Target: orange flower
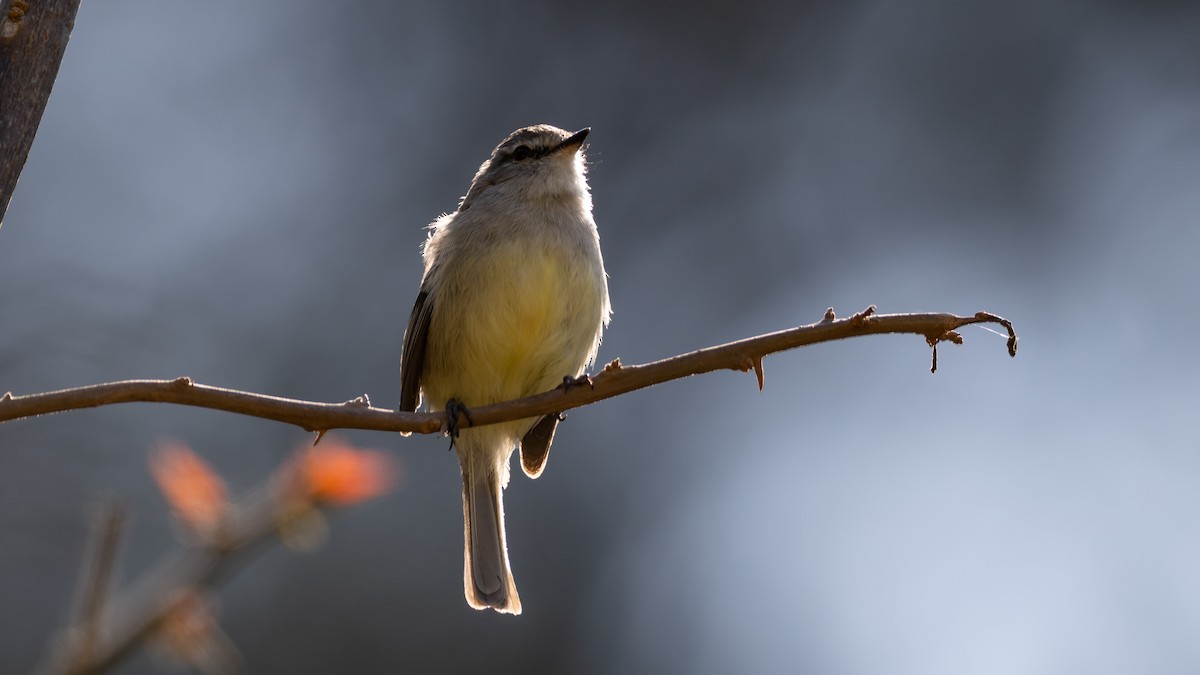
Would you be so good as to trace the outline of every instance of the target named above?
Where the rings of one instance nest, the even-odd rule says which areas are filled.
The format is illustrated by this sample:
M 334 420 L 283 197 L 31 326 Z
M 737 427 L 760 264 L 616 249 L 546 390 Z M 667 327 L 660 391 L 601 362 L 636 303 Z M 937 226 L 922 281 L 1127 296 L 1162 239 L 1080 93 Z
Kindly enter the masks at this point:
M 321 445 L 302 450 L 299 459 L 300 476 L 306 485 L 309 496 L 314 500 L 341 506 L 348 505 L 374 498 L 389 491 L 395 483 L 397 473 L 395 463 L 389 455 L 377 450 L 358 449 L 336 437 L 326 437 Z
M 175 441 L 167 441 L 160 444 L 151 454 L 150 463 L 151 472 L 178 519 L 194 530 L 201 532 L 213 532 L 228 504 L 225 486 L 219 477 L 210 466 L 183 444 Z

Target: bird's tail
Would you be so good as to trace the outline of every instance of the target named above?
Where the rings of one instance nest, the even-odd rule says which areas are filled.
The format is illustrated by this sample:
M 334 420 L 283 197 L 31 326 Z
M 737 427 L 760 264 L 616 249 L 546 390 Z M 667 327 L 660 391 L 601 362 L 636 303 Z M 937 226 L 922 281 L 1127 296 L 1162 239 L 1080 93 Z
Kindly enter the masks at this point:
M 498 462 L 482 461 L 470 461 L 476 458 L 462 456 L 464 527 L 464 582 L 466 601 L 475 609 L 493 608 L 500 613 L 521 614 L 521 604 L 509 564 L 506 543 L 502 492 L 508 468 Z

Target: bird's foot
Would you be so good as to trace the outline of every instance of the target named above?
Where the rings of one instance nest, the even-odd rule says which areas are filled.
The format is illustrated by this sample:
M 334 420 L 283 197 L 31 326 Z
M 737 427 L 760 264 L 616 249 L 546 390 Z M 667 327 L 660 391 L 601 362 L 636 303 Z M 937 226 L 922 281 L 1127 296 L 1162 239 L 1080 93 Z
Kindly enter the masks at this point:
M 447 433 L 451 439 L 451 447 L 454 447 L 454 440 L 458 437 L 460 432 L 459 417 L 460 414 L 467 420 L 467 426 L 474 426 L 473 418 L 467 406 L 456 399 L 450 399 L 447 403 L 445 409 L 447 417 Z
M 567 392 L 574 387 L 586 385 L 593 389 L 594 389 L 594 383 L 590 375 L 585 372 L 577 377 L 568 376 L 564 376 L 562 383 L 559 387 L 565 392 Z

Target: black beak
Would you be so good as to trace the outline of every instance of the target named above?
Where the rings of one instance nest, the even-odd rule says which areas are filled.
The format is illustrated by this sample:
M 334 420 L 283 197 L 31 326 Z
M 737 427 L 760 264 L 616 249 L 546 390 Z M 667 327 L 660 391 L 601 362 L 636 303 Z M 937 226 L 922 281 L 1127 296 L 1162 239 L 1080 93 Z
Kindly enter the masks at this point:
M 581 147 L 590 130 L 590 126 L 575 132 L 561 142 L 555 150 L 571 149 L 576 150 Z

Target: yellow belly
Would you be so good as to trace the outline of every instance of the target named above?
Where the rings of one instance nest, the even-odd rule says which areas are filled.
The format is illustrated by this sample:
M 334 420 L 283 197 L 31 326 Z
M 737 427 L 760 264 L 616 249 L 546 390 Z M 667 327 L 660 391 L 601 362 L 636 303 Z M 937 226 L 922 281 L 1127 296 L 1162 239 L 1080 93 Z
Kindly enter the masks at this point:
M 510 244 L 493 248 L 487 255 L 465 262 L 445 277 L 435 300 L 423 384 L 431 408 L 440 410 L 451 397 L 469 406 L 479 406 L 538 393 L 558 385 L 564 376 L 581 374 L 599 336 L 604 279 L 583 260 L 574 266 L 559 252 Z

